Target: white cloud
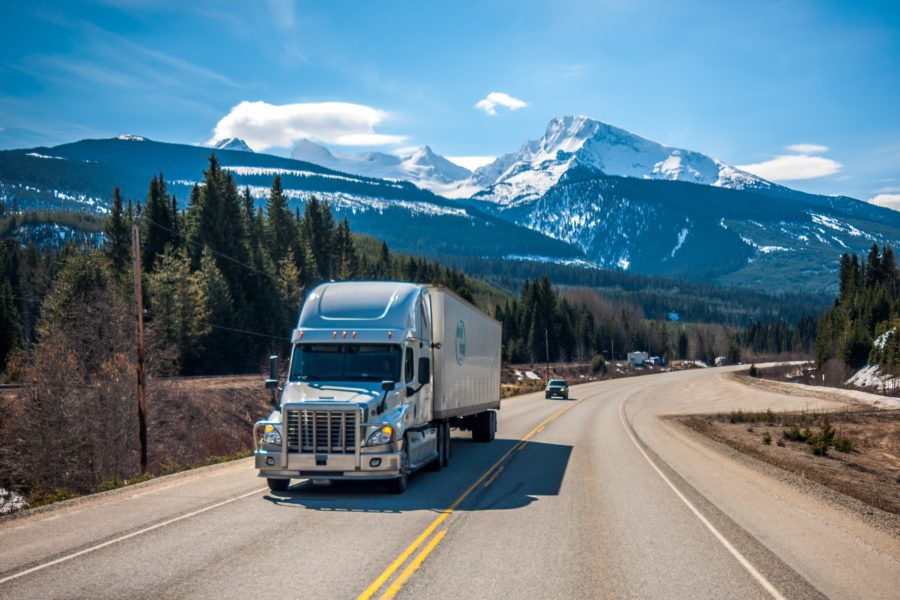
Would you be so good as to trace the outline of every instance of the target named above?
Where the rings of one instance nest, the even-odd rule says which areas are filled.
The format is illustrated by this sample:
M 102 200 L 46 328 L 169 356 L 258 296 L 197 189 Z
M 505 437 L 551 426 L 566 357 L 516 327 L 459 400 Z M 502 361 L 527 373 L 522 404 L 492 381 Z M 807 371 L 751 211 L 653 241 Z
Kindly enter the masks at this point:
M 900 211 L 900 194 L 878 194 L 868 200 L 870 203 L 897 211 Z
M 397 144 L 404 141 L 406 136 L 375 133 L 375 127 L 383 122 L 388 116 L 385 112 L 365 105 L 339 102 L 303 103 L 275 105 L 260 101 L 253 102 L 243 101 L 231 109 L 229 113 L 216 124 L 211 141 L 232 137 L 242 138 L 252 149 L 259 151 L 274 147 L 290 147 L 298 140 L 307 138 L 324 143 L 349 146 Z
M 492 163 L 497 158 L 494 156 L 447 156 L 446 158 L 450 161 L 471 171 L 473 171 L 479 167 Z
M 478 101 L 474 107 L 483 111 L 489 115 L 496 115 L 496 107 L 499 106 L 505 107 L 512 111 L 526 107 L 528 104 L 524 101 L 502 92 L 491 92 L 484 98 Z
M 830 149 L 826 146 L 817 144 L 805 143 L 797 144 L 787 146 L 786 149 L 792 152 L 805 155 L 820 154 L 827 152 Z
M 738 168 L 771 181 L 786 181 L 810 179 L 832 175 L 840 171 L 844 167 L 841 163 L 825 157 L 812 155 L 828 152 L 828 147 L 816 144 L 796 144 L 785 147 L 794 154 L 776 156 L 772 159 L 758 163 L 738 166 Z

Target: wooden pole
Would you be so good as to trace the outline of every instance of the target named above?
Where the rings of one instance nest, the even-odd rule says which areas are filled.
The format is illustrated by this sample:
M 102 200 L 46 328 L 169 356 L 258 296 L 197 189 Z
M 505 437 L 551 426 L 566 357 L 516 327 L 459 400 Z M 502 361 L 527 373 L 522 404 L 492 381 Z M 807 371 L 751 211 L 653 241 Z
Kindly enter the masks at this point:
M 549 341 L 548 330 L 549 329 L 545 328 L 545 351 L 547 378 L 548 384 L 550 380 L 550 372 L 549 349 Z
M 139 436 L 141 448 L 141 473 L 145 474 L 148 468 L 146 392 L 144 340 L 143 311 L 142 299 L 141 270 L 140 235 L 139 226 L 134 223 L 132 230 L 134 277 L 134 290 L 136 313 L 137 361 L 138 412 L 139 420 Z

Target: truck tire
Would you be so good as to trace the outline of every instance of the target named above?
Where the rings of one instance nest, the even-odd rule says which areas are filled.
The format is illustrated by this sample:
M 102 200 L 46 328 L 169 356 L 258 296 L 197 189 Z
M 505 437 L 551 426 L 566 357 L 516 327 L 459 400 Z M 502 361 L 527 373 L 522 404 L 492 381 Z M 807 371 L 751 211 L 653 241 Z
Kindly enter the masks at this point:
M 477 442 L 487 443 L 494 439 L 495 425 L 496 424 L 494 411 L 484 411 L 475 416 L 476 422 L 473 431 L 473 439 Z
M 437 424 L 437 438 L 436 443 L 437 457 L 430 463 L 426 466 L 426 470 L 434 472 L 440 471 L 445 465 L 445 437 L 446 433 L 445 426 L 443 422 Z
M 388 485 L 388 489 L 390 493 L 395 494 L 403 494 L 407 490 L 408 484 L 408 474 L 404 471 L 400 476 L 394 479 L 389 480 Z
M 282 492 L 286 491 L 289 487 L 290 483 L 290 479 L 285 479 L 267 478 L 267 484 L 271 492 Z
M 451 455 L 451 429 L 449 421 L 445 421 L 443 424 L 444 428 L 444 434 L 443 438 L 444 444 L 444 451 L 442 455 L 442 466 L 445 467 L 449 466 Z

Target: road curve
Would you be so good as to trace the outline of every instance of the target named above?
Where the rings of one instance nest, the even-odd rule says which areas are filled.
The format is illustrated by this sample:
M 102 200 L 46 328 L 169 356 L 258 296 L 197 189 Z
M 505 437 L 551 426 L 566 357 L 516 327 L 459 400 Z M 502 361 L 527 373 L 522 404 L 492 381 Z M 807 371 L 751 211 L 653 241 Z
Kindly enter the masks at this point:
M 900 540 L 795 486 L 760 471 L 659 416 L 668 414 L 730 410 L 828 406 L 827 402 L 751 389 L 723 376 L 723 369 L 704 369 L 573 386 L 574 400 L 546 400 L 538 393 L 503 401 L 497 441 L 476 445 L 463 433 L 454 438 L 451 466 L 440 473 L 417 473 L 404 496 L 390 496 L 372 484 L 315 485 L 300 481 L 284 494 L 269 493 L 247 460 L 163 478 L 113 493 L 103 494 L 23 517 L 0 521 L 0 598 L 237 598 L 241 597 L 368 598 L 523 597 L 546 598 L 896 598 L 900 585 Z

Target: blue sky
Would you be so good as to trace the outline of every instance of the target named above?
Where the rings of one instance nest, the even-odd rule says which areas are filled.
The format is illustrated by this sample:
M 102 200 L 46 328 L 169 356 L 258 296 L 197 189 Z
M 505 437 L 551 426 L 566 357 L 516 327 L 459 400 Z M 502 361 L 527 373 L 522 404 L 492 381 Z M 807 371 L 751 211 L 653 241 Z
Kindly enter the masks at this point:
M 438 153 L 454 157 L 493 156 L 514 150 L 526 139 L 540 137 L 552 116 L 582 113 L 666 144 L 697 150 L 736 165 L 748 165 L 797 189 L 900 203 L 900 3 L 894 2 L 706 2 L 641 0 L 472 2 L 237 2 L 110 0 L 4 3 L 0 25 L 0 148 L 53 145 L 83 138 L 135 133 L 163 141 L 205 143 L 218 132 L 244 132 L 255 123 L 250 145 L 286 155 L 294 138 L 311 134 L 342 152 L 376 148 L 387 151 L 428 143 Z M 493 91 L 500 102 L 481 102 Z

